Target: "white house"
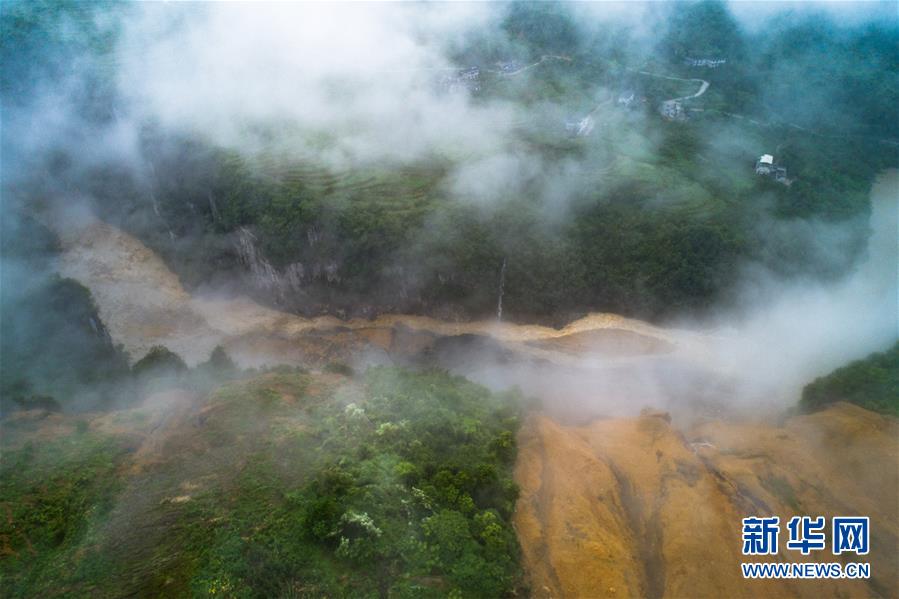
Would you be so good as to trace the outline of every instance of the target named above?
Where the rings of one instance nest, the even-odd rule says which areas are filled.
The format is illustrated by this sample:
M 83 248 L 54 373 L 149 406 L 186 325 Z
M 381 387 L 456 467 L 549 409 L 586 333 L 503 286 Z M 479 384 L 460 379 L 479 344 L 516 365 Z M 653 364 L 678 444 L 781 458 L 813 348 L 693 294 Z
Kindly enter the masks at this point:
M 690 57 L 684 59 L 684 64 L 688 66 L 696 67 L 717 68 L 727 63 L 726 59 L 700 58 L 688 58 Z
M 755 171 L 757 175 L 768 176 L 772 178 L 776 181 L 787 185 L 791 182 L 787 177 L 787 171 L 785 167 L 780 166 L 775 163 L 773 155 L 768 154 L 764 154 L 756 161 Z
M 577 117 L 569 117 L 565 123 L 565 129 L 570 137 L 585 137 L 591 133 L 595 126 L 595 121 L 589 114 L 579 120 Z
M 764 154 L 757 160 L 755 169 L 757 174 L 762 175 L 767 175 L 771 173 L 774 167 L 774 159 L 773 155 L 768 154 Z
M 618 96 L 617 103 L 623 107 L 628 108 L 637 101 L 635 92 L 629 90 L 623 92 Z
M 671 100 L 667 100 L 663 102 L 660 108 L 660 112 L 663 117 L 669 120 L 680 121 L 686 120 L 687 114 L 682 103 L 678 100 L 675 99 Z

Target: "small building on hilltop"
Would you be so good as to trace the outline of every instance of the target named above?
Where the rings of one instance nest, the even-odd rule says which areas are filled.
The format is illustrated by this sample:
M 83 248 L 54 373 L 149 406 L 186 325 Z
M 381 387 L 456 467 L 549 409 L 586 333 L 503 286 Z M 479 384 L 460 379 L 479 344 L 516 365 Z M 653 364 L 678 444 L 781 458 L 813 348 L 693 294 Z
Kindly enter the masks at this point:
M 762 175 L 766 175 L 770 173 L 774 166 L 774 159 L 773 155 L 768 154 L 764 154 L 757 160 L 755 169 L 757 174 Z
M 439 82 L 444 91 L 449 92 L 457 92 L 461 91 L 476 92 L 480 92 L 480 70 L 478 66 L 474 66 L 455 72 L 452 74 L 443 76 Z
M 469 80 L 471 81 L 478 80 L 480 75 L 480 70 L 478 66 L 473 66 L 459 72 L 458 77 L 463 80 Z
M 582 118 L 572 117 L 566 118 L 565 127 L 566 133 L 571 137 L 585 137 L 591 133 L 595 126 L 595 121 L 589 114 Z
M 625 108 L 629 108 L 638 102 L 635 92 L 631 90 L 627 90 L 618 95 L 617 104 Z
M 642 90 L 642 84 L 638 81 L 627 81 L 622 83 L 615 99 L 615 102 L 618 107 L 626 109 L 636 109 L 645 106 L 647 102 L 647 98 L 645 94 Z
M 665 119 L 675 121 L 683 121 L 687 119 L 687 114 L 682 102 L 679 100 L 668 100 L 663 102 L 660 109 L 661 114 Z
M 727 63 L 726 59 L 704 58 L 688 58 L 690 57 L 684 59 L 684 65 L 692 67 L 713 68 L 717 68 Z
M 789 185 L 790 181 L 787 176 L 787 172 L 786 168 L 775 163 L 773 155 L 767 154 L 763 154 L 757 161 L 755 167 L 755 171 L 757 175 L 769 177 L 780 183 Z

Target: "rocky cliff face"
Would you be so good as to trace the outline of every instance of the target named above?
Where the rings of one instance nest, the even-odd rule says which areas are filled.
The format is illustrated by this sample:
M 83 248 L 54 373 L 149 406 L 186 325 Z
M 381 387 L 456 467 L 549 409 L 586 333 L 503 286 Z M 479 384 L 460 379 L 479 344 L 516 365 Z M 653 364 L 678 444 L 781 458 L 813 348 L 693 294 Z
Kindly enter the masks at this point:
M 517 325 L 493 322 L 447 322 L 420 316 L 386 314 L 374 319 L 307 318 L 265 307 L 248 298 L 216 295 L 191 295 L 164 262 L 138 239 L 106 223 L 91 220 L 78 226 L 58 227 L 64 251 L 58 264 L 62 275 L 76 279 L 91 290 L 103 320 L 116 344 L 121 342 L 136 360 L 154 344 L 163 344 L 192 363 L 206 359 L 215 344 L 224 344 L 244 366 L 256 366 L 262 363 L 316 363 L 327 353 L 327 359 L 348 359 L 358 351 L 388 352 L 406 358 L 431 346 L 436 338 L 475 335 L 491 338 L 518 351 L 543 358 L 555 356 L 562 358 L 588 350 L 631 355 L 670 350 L 669 332 L 641 322 L 610 314 L 591 314 L 560 329 L 534 325 Z M 257 252 L 249 230 L 241 242 L 242 254 L 258 283 L 286 293 L 302 288 L 303 281 L 333 277 L 326 265 L 315 265 L 311 272 L 301 277 L 302 266 L 297 264 L 280 273 Z M 423 343 L 421 336 L 430 337 L 430 343 Z
M 237 249 L 241 262 L 248 270 L 251 284 L 254 288 L 271 295 L 280 306 L 286 303 L 290 300 L 304 299 L 306 295 L 306 286 L 315 283 L 337 284 L 341 281 L 338 262 L 332 259 L 316 260 L 307 266 L 300 262 L 294 262 L 279 270 L 272 265 L 259 249 L 256 236 L 250 229 L 244 227 L 238 230 L 237 241 Z M 315 247 L 319 234 L 312 228 L 307 234 L 307 240 L 310 247 Z

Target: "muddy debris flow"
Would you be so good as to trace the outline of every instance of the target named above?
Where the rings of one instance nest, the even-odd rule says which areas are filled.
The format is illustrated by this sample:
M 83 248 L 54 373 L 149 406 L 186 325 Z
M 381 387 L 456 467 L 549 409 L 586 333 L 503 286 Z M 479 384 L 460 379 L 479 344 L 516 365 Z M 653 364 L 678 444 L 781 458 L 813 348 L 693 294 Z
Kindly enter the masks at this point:
M 304 318 L 270 309 L 245 298 L 190 295 L 160 259 L 135 238 L 107 224 L 93 220 L 64 233 L 60 272 L 90 288 L 112 337 L 138 359 L 152 345 L 163 344 L 194 364 L 207 358 L 213 347 L 220 344 L 244 367 L 287 363 L 318 368 L 337 360 L 359 367 L 382 363 L 444 367 L 497 389 L 516 385 L 536 400 L 519 434 L 516 479 L 522 491 L 514 515 L 525 568 L 534 597 L 749 597 L 888 596 L 899 587 L 899 505 L 899 431 L 896 420 L 843 403 L 815 414 L 776 419 L 749 416 L 725 402 L 740 383 L 709 368 L 710 336 L 698 332 L 666 329 L 611 314 L 591 314 L 560 329 L 503 322 L 444 322 L 422 316 L 386 315 L 373 319 Z M 739 570 L 741 517 L 771 514 L 785 520 L 794 515 L 869 515 L 873 523 L 871 580 L 744 581 Z M 175 428 L 185 426 L 190 398 L 174 395 L 156 399 L 154 427 L 137 438 L 139 461 L 150 461 Z M 41 427 L 63 427 L 62 416 L 52 416 Z M 115 418 L 105 415 L 92 426 L 114 426 Z M 166 406 L 174 406 L 171 417 L 162 417 Z

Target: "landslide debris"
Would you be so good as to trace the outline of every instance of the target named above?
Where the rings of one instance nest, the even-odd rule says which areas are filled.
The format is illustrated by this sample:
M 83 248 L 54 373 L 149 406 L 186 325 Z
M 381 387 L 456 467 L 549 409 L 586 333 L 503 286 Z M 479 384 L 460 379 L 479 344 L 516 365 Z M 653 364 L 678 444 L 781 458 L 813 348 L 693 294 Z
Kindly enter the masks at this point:
M 679 431 L 665 414 L 646 412 L 639 417 L 598 420 L 584 426 L 565 427 L 539 414 L 530 418 L 520 432 L 516 480 L 522 490 L 514 520 L 535 597 L 808 597 L 891 596 L 899 586 L 899 503 L 899 423 L 894 419 L 843 402 L 816 414 L 795 416 L 780 424 L 713 421 Z M 740 561 L 772 561 L 741 556 L 741 518 L 755 515 L 777 515 L 783 524 L 795 515 L 826 516 L 866 515 L 871 517 L 872 552 L 859 561 L 871 562 L 871 580 L 746 581 L 742 577 Z M 801 553 L 785 551 L 783 534 L 779 559 L 801 560 Z M 804 560 L 847 561 L 828 552 Z
M 208 295 L 190 296 L 177 277 L 154 252 L 137 239 L 112 225 L 94 220 L 58 229 L 63 247 L 59 268 L 62 274 L 90 288 L 102 319 L 116 343 L 122 343 L 135 361 L 156 345 L 163 345 L 193 364 L 205 359 L 216 345 L 222 345 L 244 367 L 279 364 L 318 365 L 367 353 L 402 360 L 431 349 L 439 338 L 473 336 L 488 338 L 528 357 L 568 361 L 577 353 L 588 350 L 608 355 L 615 352 L 630 355 L 666 352 L 694 342 L 690 334 L 662 329 L 636 320 L 603 313 L 590 314 L 559 329 L 543 326 L 493 322 L 446 322 L 423 316 L 387 314 L 373 319 L 340 320 L 329 316 L 310 319 L 264 307 L 249 299 Z
M 626 408 L 634 402 L 652 403 L 640 369 L 627 376 L 630 363 L 654 363 L 664 370 L 669 356 L 689 356 L 699 365 L 708 349 L 701 335 L 663 329 L 610 314 L 591 314 L 561 329 L 493 322 L 451 323 L 418 316 L 386 315 L 370 320 L 307 319 L 266 308 L 248 299 L 189 295 L 163 263 L 138 240 L 104 223 L 94 222 L 65 234 L 61 272 L 89 287 L 114 340 L 124 344 L 135 360 L 154 345 L 163 344 L 195 364 L 220 343 L 244 367 L 278 363 L 322 365 L 366 354 L 382 363 L 412 361 L 440 364 L 443 359 L 460 359 L 464 370 L 490 357 L 489 366 L 526 357 L 531 392 L 557 408 L 530 416 L 520 433 L 515 478 L 521 490 L 514 521 L 533 597 L 721 597 L 890 596 L 898 586 L 898 556 L 899 436 L 896 420 L 844 404 L 777 423 L 715 418 L 696 425 L 674 425 L 663 414 L 648 412 L 636 418 L 597 418 L 608 404 L 585 409 L 611 370 L 600 368 L 574 388 L 558 384 L 568 371 L 574 373 L 584 352 L 609 360 L 625 386 L 605 388 Z M 743 581 L 740 571 L 740 520 L 747 515 L 779 515 L 783 523 L 793 515 L 869 515 L 872 520 L 872 578 L 868 581 Z M 703 372 L 680 378 L 683 389 L 666 392 L 694 397 L 702 391 L 726 398 L 727 380 L 712 385 Z M 200 474 L 163 497 L 166 506 L 193 506 L 198 492 L 211 481 Z M 153 468 L 168 425 L 154 427 L 130 468 Z M 64 416 L 49 416 L 35 434 L 54 437 L 45 430 L 73 427 Z M 546 375 L 545 364 L 551 364 L 556 377 Z M 185 452 L 198 441 L 185 439 Z

